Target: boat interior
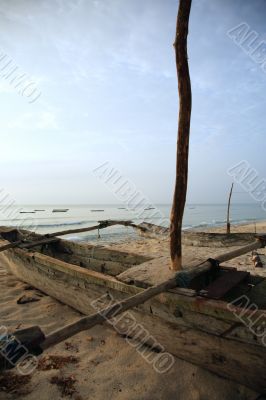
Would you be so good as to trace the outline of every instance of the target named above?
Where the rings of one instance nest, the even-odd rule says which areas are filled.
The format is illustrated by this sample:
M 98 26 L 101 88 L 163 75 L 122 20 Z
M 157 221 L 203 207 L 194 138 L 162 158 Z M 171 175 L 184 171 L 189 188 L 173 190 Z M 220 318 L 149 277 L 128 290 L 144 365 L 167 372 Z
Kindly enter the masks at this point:
M 165 263 L 159 258 L 153 258 L 141 255 L 111 249 L 105 246 L 76 242 L 60 239 L 60 240 L 47 244 L 40 245 L 30 249 L 22 249 L 26 252 L 37 252 L 67 263 L 115 277 L 119 280 L 130 285 L 146 288 L 158 282 L 154 282 L 153 277 L 155 275 L 165 277 L 163 273 L 166 269 Z M 199 296 L 203 298 L 219 300 L 226 302 L 231 302 L 240 307 L 246 305 L 245 296 L 248 296 L 250 302 L 254 303 L 261 309 L 266 309 L 266 279 L 260 276 L 251 274 L 246 271 L 239 271 L 235 268 L 227 267 L 214 268 L 207 273 L 202 274 L 191 280 L 187 288 L 187 293 L 191 296 Z M 0 233 L 2 238 L 12 243 L 17 241 L 30 242 L 46 238 L 45 236 L 27 231 L 14 229 L 0 228 Z M 144 270 L 146 278 L 142 279 Z M 239 298 L 239 303 L 235 300 Z
M 39 245 L 29 249 L 24 249 L 25 252 L 34 251 L 77 266 L 113 276 L 116 276 L 131 267 L 145 262 L 151 260 L 151 257 L 120 251 L 110 249 L 105 246 L 72 241 L 60 239 L 51 243 Z M 11 230 L 1 230 L 0 233 L 2 238 L 12 243 L 22 240 L 23 242 L 28 243 L 46 238 L 45 236 L 27 231 L 13 229 Z

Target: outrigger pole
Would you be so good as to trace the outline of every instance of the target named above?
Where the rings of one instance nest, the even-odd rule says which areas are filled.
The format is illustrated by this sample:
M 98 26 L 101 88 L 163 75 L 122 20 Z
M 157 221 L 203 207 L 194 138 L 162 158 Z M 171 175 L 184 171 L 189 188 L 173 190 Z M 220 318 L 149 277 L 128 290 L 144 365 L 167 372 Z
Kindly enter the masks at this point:
M 75 233 L 83 233 L 106 228 L 116 225 L 120 225 L 128 227 L 129 226 L 137 229 L 143 232 L 147 231 L 147 228 L 141 226 L 136 224 L 129 220 L 123 221 L 125 220 L 102 220 L 96 225 L 89 227 L 59 231 L 44 235 L 41 239 L 30 242 L 23 240 L 19 240 L 5 245 L 0 247 L 0 252 L 2 252 L 10 249 L 19 247 L 20 248 L 32 248 L 38 246 L 52 243 L 56 242 L 60 240 L 58 236 L 63 236 Z

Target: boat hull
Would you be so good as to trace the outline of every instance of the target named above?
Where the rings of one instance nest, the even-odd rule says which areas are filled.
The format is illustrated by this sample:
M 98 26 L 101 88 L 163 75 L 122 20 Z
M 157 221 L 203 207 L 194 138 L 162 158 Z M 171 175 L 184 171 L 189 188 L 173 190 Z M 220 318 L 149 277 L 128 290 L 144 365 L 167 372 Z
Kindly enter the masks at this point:
M 149 345 L 170 353 L 177 357 L 193 363 L 219 375 L 247 386 L 261 393 L 266 393 L 266 378 L 264 372 L 266 357 L 266 351 L 264 346 L 258 343 L 252 342 L 252 338 L 245 326 L 240 327 L 242 331 L 242 339 L 224 334 L 240 322 L 221 302 L 201 299 L 190 294 L 186 295 L 180 290 L 162 294 L 140 306 L 124 314 L 125 321 L 136 321 L 135 325 L 129 322 L 119 325 L 119 333 L 126 335 L 143 342 L 144 338 L 139 335 L 139 326 L 143 327 L 143 332 L 148 332 L 149 336 L 145 340 Z M 142 288 L 124 283 L 115 277 L 91 270 L 59 260 L 36 251 L 32 252 L 22 249 L 13 249 L 0 253 L 0 262 L 5 263 L 12 273 L 16 275 L 19 279 L 37 288 L 52 297 L 86 315 L 93 313 L 113 301 L 122 300 L 143 290 Z

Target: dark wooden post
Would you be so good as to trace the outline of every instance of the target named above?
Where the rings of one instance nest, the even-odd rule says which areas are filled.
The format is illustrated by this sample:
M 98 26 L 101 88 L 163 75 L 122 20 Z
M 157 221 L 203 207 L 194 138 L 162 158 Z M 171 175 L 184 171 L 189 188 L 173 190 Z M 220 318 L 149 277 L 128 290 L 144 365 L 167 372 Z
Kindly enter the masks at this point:
M 232 183 L 230 192 L 228 201 L 227 214 L 227 234 L 230 234 L 230 207 L 232 194 L 234 183 Z
M 176 179 L 173 202 L 171 214 L 170 239 L 171 269 L 176 270 L 180 270 L 182 266 L 182 258 L 181 235 L 183 215 L 186 200 L 188 168 L 189 140 L 192 100 L 187 51 L 187 42 L 189 19 L 192 0 L 180 0 L 179 5 L 179 9 L 177 18 L 176 35 L 174 45 L 176 57 L 176 64 L 178 80 L 179 104 L 178 138 L 177 145 Z

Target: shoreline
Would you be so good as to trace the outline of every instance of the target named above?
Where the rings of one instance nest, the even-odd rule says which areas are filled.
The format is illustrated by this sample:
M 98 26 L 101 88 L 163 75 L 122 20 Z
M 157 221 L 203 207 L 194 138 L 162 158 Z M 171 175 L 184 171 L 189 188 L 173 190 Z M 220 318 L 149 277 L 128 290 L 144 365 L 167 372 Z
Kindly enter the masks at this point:
M 265 233 L 266 231 L 266 220 L 262 219 L 264 220 L 259 220 L 252 223 L 252 222 L 247 223 L 245 222 L 231 224 L 231 233 L 237 233 L 241 232 L 250 233 L 255 233 L 255 226 L 256 224 L 256 232 L 260 233 L 264 233 L 262 232 L 263 228 Z M 226 233 L 226 224 L 222 226 L 209 227 L 205 229 L 202 229 L 202 231 L 210 232 L 213 230 L 214 232 L 221 233 Z M 224 230 L 223 231 L 223 232 L 220 231 Z
M 226 222 L 223 222 L 223 223 L 215 225 L 216 224 L 208 224 L 200 226 L 197 226 L 189 228 L 184 228 L 181 230 L 188 231 L 202 231 L 202 232 L 214 230 L 220 230 L 224 229 L 224 230 L 226 234 Z M 254 222 L 248 221 L 250 222 L 244 221 L 243 221 L 231 223 L 231 229 L 236 229 L 239 227 L 249 227 L 254 230 L 254 224 L 256 224 L 256 226 L 260 226 L 262 224 L 266 226 L 266 219 L 259 219 L 257 220 L 252 221 Z M 246 232 L 250 232 L 252 231 L 248 231 Z

